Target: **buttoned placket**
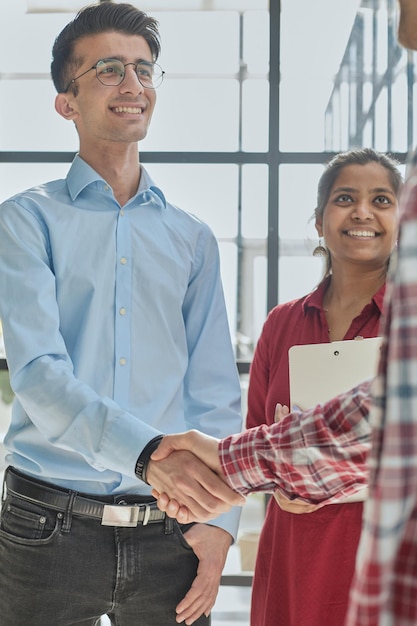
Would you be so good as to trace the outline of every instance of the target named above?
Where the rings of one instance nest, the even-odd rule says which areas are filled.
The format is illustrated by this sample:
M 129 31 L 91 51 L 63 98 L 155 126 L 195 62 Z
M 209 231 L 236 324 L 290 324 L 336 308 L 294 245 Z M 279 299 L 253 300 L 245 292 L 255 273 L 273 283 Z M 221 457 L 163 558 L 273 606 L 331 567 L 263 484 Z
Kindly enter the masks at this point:
M 132 295 L 131 290 L 133 269 L 132 262 L 129 211 L 121 207 L 117 215 L 116 235 L 116 270 L 115 277 L 116 281 L 115 290 L 115 365 L 114 398 L 116 402 L 126 406 L 129 392 L 131 369 L 130 365 L 131 359 L 131 301 Z

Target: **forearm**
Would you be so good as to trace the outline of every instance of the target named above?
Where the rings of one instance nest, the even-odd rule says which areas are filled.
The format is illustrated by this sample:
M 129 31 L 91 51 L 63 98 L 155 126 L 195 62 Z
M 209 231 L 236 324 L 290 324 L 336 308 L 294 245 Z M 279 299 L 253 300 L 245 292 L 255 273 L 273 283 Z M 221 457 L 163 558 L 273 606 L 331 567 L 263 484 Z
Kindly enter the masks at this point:
M 370 428 L 367 420 L 370 406 L 369 386 L 369 381 L 334 400 L 301 414 L 291 413 L 278 423 L 270 426 L 263 425 L 223 440 L 219 443 L 219 454 L 223 472 L 230 486 L 244 494 L 254 491 L 274 491 L 278 489 L 289 497 L 297 496 L 311 502 L 334 501 L 354 493 L 367 484 L 367 472 L 366 459 L 370 444 Z

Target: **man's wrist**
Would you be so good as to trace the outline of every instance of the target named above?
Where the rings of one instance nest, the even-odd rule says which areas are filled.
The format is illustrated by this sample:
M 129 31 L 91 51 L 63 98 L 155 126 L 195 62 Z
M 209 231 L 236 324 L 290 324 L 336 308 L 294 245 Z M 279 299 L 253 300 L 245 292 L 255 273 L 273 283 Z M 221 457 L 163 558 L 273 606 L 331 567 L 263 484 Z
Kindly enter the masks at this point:
M 137 478 L 148 484 L 146 478 L 146 473 L 150 458 L 152 454 L 157 448 L 165 435 L 158 435 L 148 442 L 140 454 L 137 460 L 135 468 L 135 474 Z

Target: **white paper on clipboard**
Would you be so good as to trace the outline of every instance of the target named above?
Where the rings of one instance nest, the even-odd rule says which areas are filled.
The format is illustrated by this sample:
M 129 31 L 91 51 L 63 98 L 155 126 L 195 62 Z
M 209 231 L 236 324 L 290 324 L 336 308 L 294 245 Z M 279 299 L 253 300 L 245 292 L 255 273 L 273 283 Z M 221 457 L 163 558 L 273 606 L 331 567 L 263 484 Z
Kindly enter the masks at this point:
M 289 350 L 289 363 L 290 397 L 291 407 L 297 407 L 301 409 L 311 408 L 332 398 L 354 387 L 358 384 L 376 375 L 382 342 L 382 337 L 359 339 L 317 344 L 301 345 L 292 346 Z M 367 498 L 367 488 L 346 499 L 342 502 L 362 501 Z

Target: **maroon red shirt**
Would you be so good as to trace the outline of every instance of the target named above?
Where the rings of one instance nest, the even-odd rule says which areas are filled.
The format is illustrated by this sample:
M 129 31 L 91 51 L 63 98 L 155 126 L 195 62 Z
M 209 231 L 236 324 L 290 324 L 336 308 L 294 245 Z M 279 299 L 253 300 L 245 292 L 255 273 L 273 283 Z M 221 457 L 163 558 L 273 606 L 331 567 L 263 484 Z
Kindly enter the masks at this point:
M 268 507 L 261 535 L 252 593 L 251 626 L 342 626 L 346 615 L 349 590 L 354 570 L 355 558 L 362 524 L 362 503 L 331 504 L 309 514 L 295 515 L 281 510 L 272 497 Z M 300 299 L 276 306 L 268 316 L 256 349 L 251 369 L 248 403 L 247 427 L 257 426 L 263 423 L 273 424 L 276 403 L 289 405 L 288 349 L 295 344 L 323 343 L 329 340 L 327 322 L 322 305 L 327 281 L 310 294 Z M 353 321 L 344 339 L 354 339 L 357 335 L 366 338 L 378 335 L 385 289 L 384 285 L 374 296 L 371 301 Z

